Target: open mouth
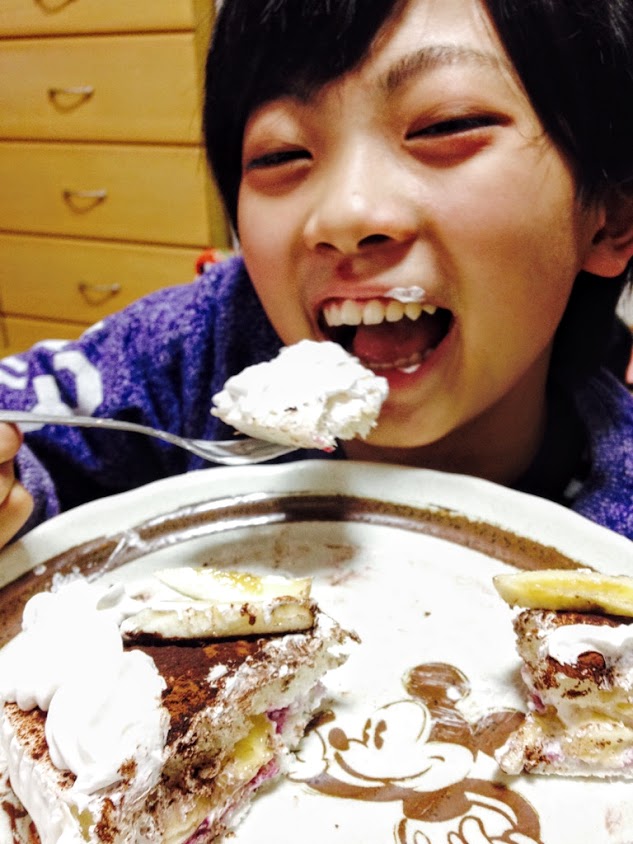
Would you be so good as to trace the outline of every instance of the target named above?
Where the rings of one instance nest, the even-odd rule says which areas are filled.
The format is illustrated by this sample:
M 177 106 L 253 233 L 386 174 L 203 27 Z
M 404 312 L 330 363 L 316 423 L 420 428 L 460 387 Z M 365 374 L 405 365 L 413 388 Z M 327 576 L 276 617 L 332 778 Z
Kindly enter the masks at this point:
M 338 343 L 361 360 L 367 366 L 378 373 L 395 369 L 405 372 L 414 372 L 432 353 L 448 333 L 453 317 L 450 311 L 427 303 L 411 302 L 406 303 L 389 299 L 376 299 L 361 301 L 350 299 L 329 300 L 323 307 L 319 320 L 320 328 L 329 339 Z

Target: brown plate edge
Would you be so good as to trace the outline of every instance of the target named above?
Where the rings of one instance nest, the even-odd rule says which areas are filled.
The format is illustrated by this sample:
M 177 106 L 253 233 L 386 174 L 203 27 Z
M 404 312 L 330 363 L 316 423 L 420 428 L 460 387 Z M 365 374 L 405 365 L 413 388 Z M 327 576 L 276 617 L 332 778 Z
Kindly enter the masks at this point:
M 16 635 L 20 628 L 24 605 L 33 594 L 51 588 L 53 578 L 79 572 L 89 578 L 95 578 L 134 560 L 165 547 L 203 536 L 242 528 L 301 522 L 351 522 L 390 527 L 424 534 L 468 548 L 523 570 L 554 568 L 580 568 L 580 563 L 553 547 L 519 535 L 505 528 L 480 520 L 474 520 L 454 510 L 432 505 L 421 507 L 344 494 L 316 494 L 312 492 L 296 492 L 291 494 L 257 493 L 214 499 L 176 509 L 142 522 L 132 528 L 110 536 L 101 536 L 75 546 L 49 559 L 0 590 L 0 647 Z

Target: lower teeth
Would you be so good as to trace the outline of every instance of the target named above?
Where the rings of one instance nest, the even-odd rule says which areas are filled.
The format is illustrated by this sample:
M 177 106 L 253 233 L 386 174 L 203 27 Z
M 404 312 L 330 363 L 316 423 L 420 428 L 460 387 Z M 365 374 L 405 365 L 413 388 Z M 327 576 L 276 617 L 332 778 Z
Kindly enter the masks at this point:
M 429 348 L 422 354 L 416 354 L 405 360 L 399 360 L 389 363 L 369 362 L 364 363 L 372 369 L 377 372 L 396 369 L 404 373 L 409 374 L 415 372 L 426 359 L 433 353 L 434 349 Z

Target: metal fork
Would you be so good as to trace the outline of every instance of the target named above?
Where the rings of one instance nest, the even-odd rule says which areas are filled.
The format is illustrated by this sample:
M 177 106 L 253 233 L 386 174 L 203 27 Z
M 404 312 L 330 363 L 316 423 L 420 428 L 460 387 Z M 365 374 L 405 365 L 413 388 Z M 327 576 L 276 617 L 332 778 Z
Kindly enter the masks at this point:
M 190 452 L 211 462 L 232 466 L 255 464 L 268 461 L 296 450 L 294 446 L 284 445 L 249 437 L 232 440 L 211 441 L 187 438 L 147 426 L 120 420 L 77 415 L 58 415 L 32 411 L 0 410 L 0 422 L 20 424 L 43 424 L 121 430 L 150 436 L 165 441 Z

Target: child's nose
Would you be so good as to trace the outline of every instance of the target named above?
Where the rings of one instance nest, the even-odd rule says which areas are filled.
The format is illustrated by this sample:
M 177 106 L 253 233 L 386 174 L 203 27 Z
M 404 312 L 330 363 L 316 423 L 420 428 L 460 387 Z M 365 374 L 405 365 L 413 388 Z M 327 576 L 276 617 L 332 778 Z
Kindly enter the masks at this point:
M 357 149 L 336 163 L 322 169 L 320 179 L 315 183 L 310 210 L 304 228 L 304 240 L 310 249 L 332 249 L 342 254 L 349 255 L 383 242 L 405 242 L 416 234 L 416 216 L 397 166 L 375 155 Z

